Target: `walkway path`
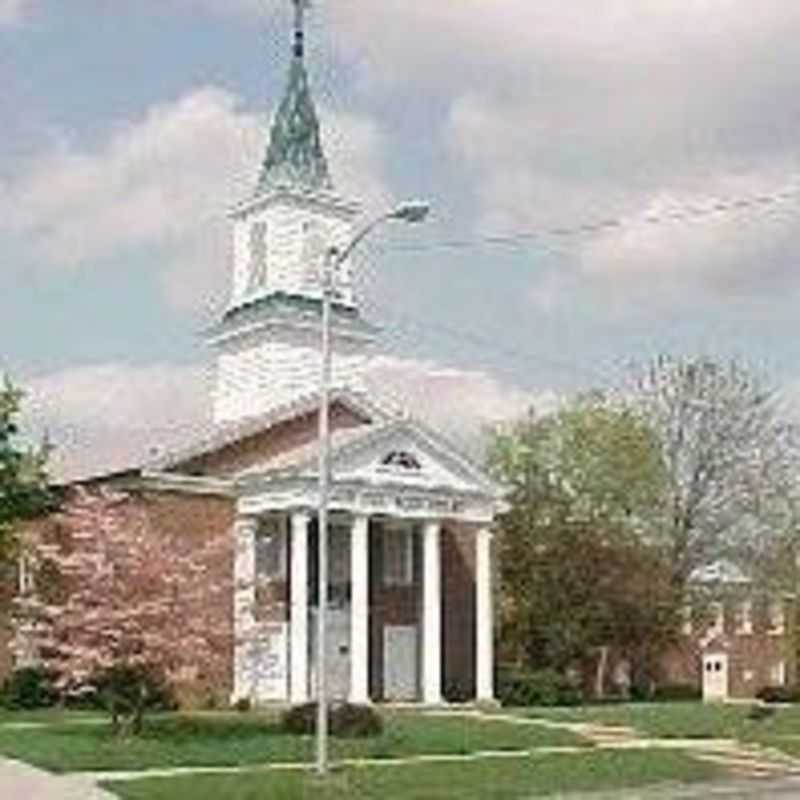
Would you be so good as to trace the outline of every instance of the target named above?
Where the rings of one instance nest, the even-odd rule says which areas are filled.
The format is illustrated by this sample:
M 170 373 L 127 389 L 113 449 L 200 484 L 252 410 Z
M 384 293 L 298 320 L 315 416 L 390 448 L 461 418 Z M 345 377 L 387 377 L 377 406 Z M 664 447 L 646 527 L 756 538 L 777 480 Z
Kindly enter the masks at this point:
M 717 765 L 733 777 L 747 780 L 758 779 L 800 779 L 800 761 L 774 748 L 769 748 L 753 743 L 742 743 L 733 739 L 707 739 L 649 738 L 630 727 L 587 722 L 575 722 L 517 716 L 500 712 L 494 713 L 440 711 L 430 711 L 433 715 L 460 713 L 488 721 L 498 721 L 525 726 L 541 726 L 569 731 L 587 739 L 598 749 L 659 749 L 682 750 L 690 753 L 696 759 Z
M 0 797 L 24 800 L 115 800 L 114 796 L 97 787 L 95 778 L 77 775 L 57 776 L 34 768 L 27 765 L 0 757 Z

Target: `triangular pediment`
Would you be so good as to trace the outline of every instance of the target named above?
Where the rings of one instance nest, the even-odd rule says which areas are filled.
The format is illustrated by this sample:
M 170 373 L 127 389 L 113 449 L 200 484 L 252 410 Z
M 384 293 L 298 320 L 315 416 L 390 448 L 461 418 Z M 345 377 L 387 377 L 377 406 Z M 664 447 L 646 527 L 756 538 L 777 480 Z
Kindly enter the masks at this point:
M 447 441 L 438 435 L 434 436 L 411 421 L 403 421 L 377 430 L 371 435 L 363 437 L 335 452 L 332 463 L 336 480 L 363 482 L 377 485 L 388 484 L 430 489 L 447 489 L 459 492 L 491 492 L 495 487 L 489 476 L 479 467 L 462 455 Z
M 334 433 L 331 440 L 331 468 L 334 482 L 412 488 L 426 490 L 445 490 L 460 493 L 474 493 L 497 496 L 501 493 L 500 488 L 483 469 L 458 451 L 449 441 L 414 421 L 402 419 Z M 317 476 L 319 452 L 317 442 L 313 441 L 304 447 L 288 453 L 266 465 L 263 470 L 247 470 L 247 476 L 276 477 L 296 476 L 308 478 Z

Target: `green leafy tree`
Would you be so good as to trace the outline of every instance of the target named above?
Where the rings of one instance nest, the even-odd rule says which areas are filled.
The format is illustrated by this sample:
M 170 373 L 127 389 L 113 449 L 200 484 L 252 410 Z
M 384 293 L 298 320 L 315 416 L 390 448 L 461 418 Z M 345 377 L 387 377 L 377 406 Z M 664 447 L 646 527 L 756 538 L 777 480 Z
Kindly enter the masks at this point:
M 586 669 L 593 664 L 595 686 L 602 691 L 607 653 L 612 649 L 638 664 L 649 665 L 676 630 L 679 602 L 670 584 L 668 565 L 652 542 L 657 540 L 664 477 L 658 442 L 636 412 L 609 404 L 601 396 L 580 399 L 554 415 L 540 419 L 529 418 L 494 436 L 490 459 L 494 472 L 510 487 L 510 511 L 502 518 L 498 546 L 501 592 L 502 639 L 506 657 L 531 668 Z
M 0 564 L 8 564 L 15 554 L 17 527 L 20 522 L 33 518 L 50 507 L 52 499 L 47 487 L 46 463 L 49 451 L 49 445 L 38 447 L 27 445 L 20 436 L 19 419 L 23 394 L 6 379 L 0 391 Z

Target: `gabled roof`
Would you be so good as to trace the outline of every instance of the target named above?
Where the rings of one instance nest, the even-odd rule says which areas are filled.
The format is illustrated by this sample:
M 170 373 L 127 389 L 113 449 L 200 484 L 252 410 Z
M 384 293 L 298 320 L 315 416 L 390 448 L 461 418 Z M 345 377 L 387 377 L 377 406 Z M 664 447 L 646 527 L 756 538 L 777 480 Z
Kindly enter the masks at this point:
M 156 471 L 167 471 L 177 469 L 183 464 L 236 443 L 242 440 L 266 431 L 282 422 L 315 412 L 319 407 L 319 394 L 313 393 L 276 407 L 265 414 L 247 418 L 219 426 L 206 436 L 176 450 L 169 452 L 147 464 L 148 469 Z M 340 404 L 361 418 L 369 425 L 379 423 L 390 418 L 391 412 L 368 399 L 361 394 L 350 389 L 333 389 L 330 396 L 331 405 Z

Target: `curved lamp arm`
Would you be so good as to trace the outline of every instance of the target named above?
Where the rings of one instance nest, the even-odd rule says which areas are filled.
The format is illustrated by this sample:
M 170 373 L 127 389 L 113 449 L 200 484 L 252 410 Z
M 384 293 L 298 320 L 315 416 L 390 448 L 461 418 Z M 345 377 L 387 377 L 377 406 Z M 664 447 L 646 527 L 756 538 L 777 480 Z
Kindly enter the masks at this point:
M 403 221 L 409 224 L 416 224 L 425 220 L 430 212 L 430 205 L 421 201 L 409 201 L 373 219 L 358 231 L 345 248 L 341 251 L 334 246 L 329 248 L 328 255 L 330 261 L 334 266 L 338 266 L 345 262 L 359 245 L 365 239 L 378 227 L 385 222 L 393 220 Z

